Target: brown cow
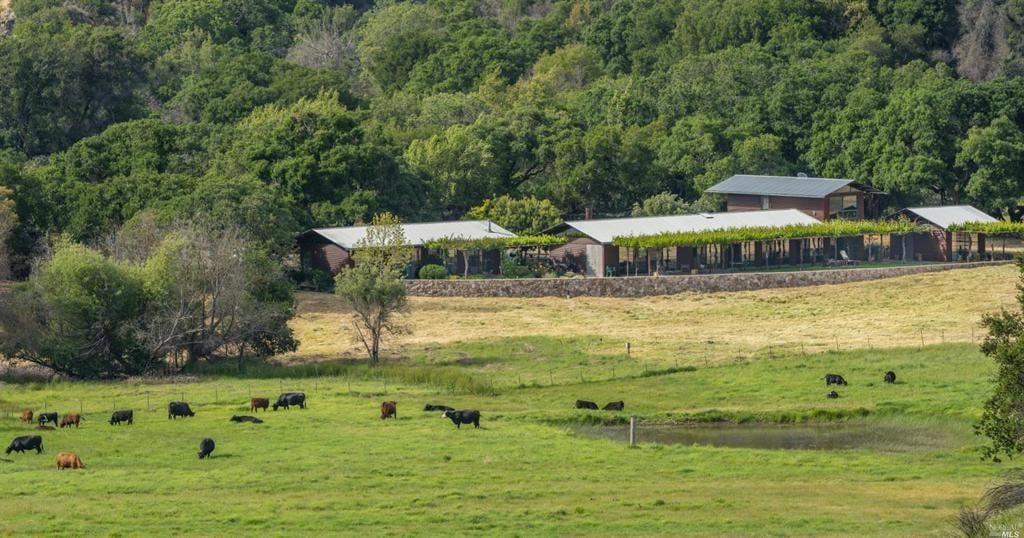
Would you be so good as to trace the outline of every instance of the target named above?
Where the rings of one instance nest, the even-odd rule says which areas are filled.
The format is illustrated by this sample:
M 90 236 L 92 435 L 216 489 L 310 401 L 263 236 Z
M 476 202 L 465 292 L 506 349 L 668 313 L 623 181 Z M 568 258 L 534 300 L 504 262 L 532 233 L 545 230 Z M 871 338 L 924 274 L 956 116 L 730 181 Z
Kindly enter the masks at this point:
M 386 401 L 381 403 L 381 418 L 382 420 L 386 419 L 390 417 L 397 419 L 397 406 L 396 402 L 392 401 Z
M 69 469 L 85 469 L 86 467 L 77 454 L 73 452 L 61 452 L 56 456 L 57 468 L 58 470 Z
M 25 409 L 22 413 L 20 418 L 21 422 L 27 423 L 32 422 L 34 416 L 33 411 L 29 409 Z
M 60 427 L 63 428 L 66 426 L 74 425 L 77 429 L 81 420 L 80 414 L 74 413 L 70 413 L 61 418 Z
M 255 412 L 259 409 L 267 410 L 269 406 L 269 399 L 265 398 L 251 398 L 251 411 Z

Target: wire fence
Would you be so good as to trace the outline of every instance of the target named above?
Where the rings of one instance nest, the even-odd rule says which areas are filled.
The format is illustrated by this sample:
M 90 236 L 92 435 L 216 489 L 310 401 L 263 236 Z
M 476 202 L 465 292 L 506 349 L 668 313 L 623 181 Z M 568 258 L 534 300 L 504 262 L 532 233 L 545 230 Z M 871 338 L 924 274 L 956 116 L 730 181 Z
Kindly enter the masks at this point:
M 0 392 L 0 417 L 10 418 L 19 416 L 24 408 L 39 412 L 79 413 L 90 418 L 129 408 L 137 413 L 164 414 L 170 401 L 184 401 L 194 408 L 215 407 L 232 409 L 239 413 L 248 412 L 251 398 L 268 398 L 273 404 L 278 394 L 286 392 L 306 392 L 311 406 L 319 399 L 342 396 L 382 397 L 394 392 L 412 389 L 444 395 L 490 396 L 522 388 L 537 388 L 603 382 L 661 376 L 752 361 L 821 356 L 833 354 L 896 353 L 923 350 L 935 345 L 958 343 L 977 346 L 985 336 L 983 328 L 970 326 L 948 329 L 943 327 L 888 333 L 868 330 L 854 333 L 837 331 L 829 337 L 792 335 L 789 342 L 779 335 L 766 335 L 761 339 L 747 335 L 735 341 L 645 342 L 641 341 L 619 342 L 617 351 L 611 348 L 612 340 L 608 339 L 589 349 L 573 350 L 574 361 L 562 359 L 547 362 L 543 356 L 509 359 L 503 363 L 486 360 L 478 364 L 472 361 L 440 358 L 432 362 L 402 363 L 391 365 L 378 371 L 364 370 L 352 375 L 321 375 L 327 368 L 307 368 L 298 370 L 304 377 L 289 376 L 251 379 L 220 376 L 208 379 L 172 377 L 112 384 L 102 393 L 111 395 L 100 398 L 89 395 L 82 384 L 70 391 L 58 390 L 64 381 L 22 383 L 15 402 Z M 441 374 L 423 378 L 423 371 L 434 369 Z M 375 377 L 366 377 L 366 371 L 373 372 Z M 282 366 L 282 372 L 296 373 Z M 464 383 L 471 376 L 473 383 Z

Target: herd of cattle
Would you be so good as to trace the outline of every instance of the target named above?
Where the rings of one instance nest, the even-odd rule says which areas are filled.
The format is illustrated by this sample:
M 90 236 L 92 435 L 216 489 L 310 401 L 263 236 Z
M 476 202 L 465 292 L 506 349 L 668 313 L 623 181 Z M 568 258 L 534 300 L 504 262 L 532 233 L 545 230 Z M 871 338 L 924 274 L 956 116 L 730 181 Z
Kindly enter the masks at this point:
M 282 393 L 272 406 L 268 398 L 251 398 L 250 407 L 251 412 L 266 411 L 270 407 L 275 411 L 296 406 L 302 409 L 306 409 L 306 394 L 299 392 Z M 480 421 L 480 412 L 476 410 L 457 410 L 446 405 L 426 404 L 423 411 L 442 411 L 442 417 L 450 419 L 459 429 L 462 424 L 472 424 L 478 428 Z M 5 453 L 9 455 L 13 452 L 22 453 L 33 450 L 40 455 L 43 451 L 43 441 L 40 435 L 16 437 L 6 449 Z M 54 430 L 46 424 L 58 424 L 58 413 L 52 412 L 34 414 L 32 410 L 24 409 L 19 420 L 25 423 L 30 423 L 37 419 L 39 430 Z M 85 465 L 75 452 L 62 452 L 57 455 L 57 469 L 86 469 Z M 168 404 L 168 420 L 180 417 L 194 417 L 195 413 L 187 402 L 173 401 Z M 109 425 L 134 424 L 134 410 L 119 410 L 113 412 L 109 421 Z M 381 403 L 381 419 L 397 418 L 397 401 L 387 401 Z M 212 438 L 205 438 L 200 442 L 199 459 L 209 458 L 217 445 Z M 83 418 L 80 413 L 69 413 L 60 418 L 60 428 L 74 426 L 78 428 Z M 264 421 L 254 416 L 243 416 L 235 415 L 230 418 L 230 422 L 262 424 Z
M 29 423 L 37 418 L 39 430 L 51 430 L 56 429 L 48 424 L 58 424 L 61 428 L 73 426 L 78 428 L 83 418 L 79 413 L 69 413 L 60 418 L 57 412 L 41 413 L 34 415 L 32 410 L 27 409 L 22 412 L 21 422 Z M 306 395 L 300 392 L 288 392 L 280 395 L 272 407 L 268 398 L 252 398 L 250 402 L 250 412 L 267 411 L 269 406 L 275 411 L 295 406 L 306 409 Z M 475 428 L 479 428 L 480 412 L 476 410 L 457 410 L 446 405 L 425 404 L 423 412 L 442 411 L 442 418 L 448 418 L 460 429 L 462 424 L 473 424 Z M 5 454 L 13 452 L 22 453 L 33 450 L 38 454 L 43 453 L 42 436 L 17 436 L 6 449 Z M 62 452 L 57 455 L 57 469 L 86 469 L 80 458 L 75 452 Z M 187 402 L 173 401 L 168 404 L 168 419 L 196 416 Z M 133 410 L 119 410 L 113 412 L 109 421 L 109 425 L 133 424 Z M 380 419 L 397 418 L 397 401 L 385 401 L 380 404 Z M 204 459 L 210 456 L 215 448 L 214 439 L 204 438 L 200 443 L 199 458 Z M 842 375 L 829 373 L 824 376 L 827 385 L 848 386 L 847 382 Z M 264 421 L 254 416 L 233 415 L 230 422 L 260 424 Z M 575 409 L 599 410 L 597 403 L 585 400 L 576 400 Z M 612 411 L 624 411 L 624 401 L 608 402 L 601 410 Z M 896 375 L 892 370 L 884 373 L 883 382 L 890 384 L 895 383 Z M 834 390 L 827 394 L 828 399 L 837 399 L 840 395 Z

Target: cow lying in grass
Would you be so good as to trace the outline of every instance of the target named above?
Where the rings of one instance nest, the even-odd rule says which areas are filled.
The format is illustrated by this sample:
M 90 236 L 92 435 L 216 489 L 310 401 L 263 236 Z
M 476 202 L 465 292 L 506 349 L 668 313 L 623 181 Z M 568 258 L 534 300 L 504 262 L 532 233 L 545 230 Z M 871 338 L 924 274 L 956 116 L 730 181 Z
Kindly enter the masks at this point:
M 624 410 L 624 401 L 617 401 L 615 402 L 610 402 L 603 407 L 603 410 L 616 411 L 620 411 Z
M 582 400 L 576 400 L 575 405 L 575 409 L 589 409 L 596 410 L 600 407 L 594 402 Z
M 454 411 L 455 409 L 451 407 L 444 405 L 428 404 L 425 405 L 423 410 L 426 412 L 435 411 Z
M 231 417 L 230 421 L 239 423 L 244 422 L 259 424 L 263 423 L 264 421 L 256 417 L 250 416 L 240 416 L 236 415 Z
M 839 394 L 835 391 L 832 391 L 827 394 L 827 398 L 832 399 L 837 399 L 839 398 Z
M 442 416 L 449 419 L 461 430 L 461 424 L 474 424 L 475 428 L 479 428 L 480 412 L 476 410 L 461 410 L 457 411 L 445 411 Z

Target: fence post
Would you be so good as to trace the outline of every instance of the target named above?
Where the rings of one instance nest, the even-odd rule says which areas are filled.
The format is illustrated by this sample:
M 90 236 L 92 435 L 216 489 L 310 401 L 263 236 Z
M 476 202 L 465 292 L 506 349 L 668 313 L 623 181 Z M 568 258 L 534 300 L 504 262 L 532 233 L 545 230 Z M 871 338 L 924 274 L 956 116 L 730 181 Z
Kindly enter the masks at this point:
M 636 428 L 637 422 L 637 417 L 631 415 L 629 425 L 629 446 L 632 447 L 636 446 L 637 436 Z
M 625 344 L 625 349 L 627 357 L 631 356 L 630 355 L 631 347 L 630 342 L 627 341 Z

